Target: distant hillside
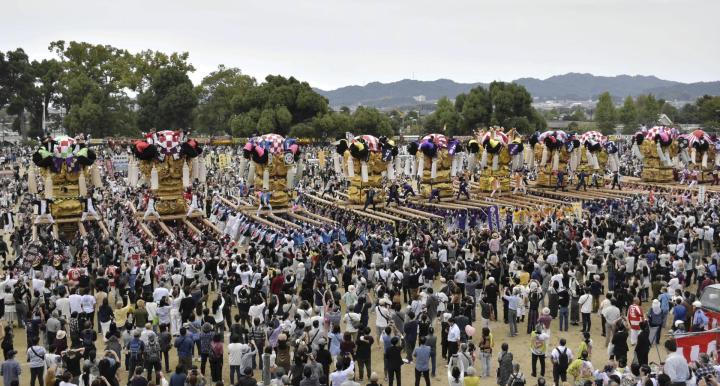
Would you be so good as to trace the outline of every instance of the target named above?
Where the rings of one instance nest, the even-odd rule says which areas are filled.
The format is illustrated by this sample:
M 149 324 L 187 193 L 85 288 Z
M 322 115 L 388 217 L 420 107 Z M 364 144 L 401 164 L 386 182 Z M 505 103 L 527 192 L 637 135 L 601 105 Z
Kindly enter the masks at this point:
M 452 98 L 461 93 L 466 92 L 480 83 L 470 84 L 457 83 L 447 79 L 440 79 L 433 81 L 421 81 L 405 79 L 397 82 L 387 83 L 372 82 L 364 86 L 348 86 L 329 91 L 316 89 L 316 91 L 330 100 L 331 106 L 336 107 L 346 106 L 355 107 L 359 105 L 386 108 L 416 104 L 418 103 L 414 98 L 422 95 L 430 102 L 446 96 Z
M 612 77 L 596 76 L 591 74 L 567 73 L 542 80 L 534 78 L 521 78 L 513 81 L 526 87 L 533 97 L 541 100 L 585 100 L 594 99 L 602 92 L 609 91 L 614 97 L 623 98 L 629 95 L 635 96 L 640 94 L 653 93 L 658 97 L 670 100 L 693 100 L 705 94 L 720 95 L 720 81 L 692 83 L 688 84 L 660 79 L 654 76 L 635 76 L 621 75 Z M 361 105 L 382 108 L 391 108 L 401 106 L 411 106 L 419 103 L 413 98 L 422 95 L 429 101 L 434 101 L 444 96 L 452 98 L 461 93 L 465 92 L 482 83 L 459 83 L 446 79 L 441 79 L 434 81 L 421 81 L 405 79 L 397 82 L 387 83 L 372 82 L 364 86 L 349 86 L 330 91 L 315 90 L 330 99 L 330 103 L 335 109 L 345 105 L 353 108 Z

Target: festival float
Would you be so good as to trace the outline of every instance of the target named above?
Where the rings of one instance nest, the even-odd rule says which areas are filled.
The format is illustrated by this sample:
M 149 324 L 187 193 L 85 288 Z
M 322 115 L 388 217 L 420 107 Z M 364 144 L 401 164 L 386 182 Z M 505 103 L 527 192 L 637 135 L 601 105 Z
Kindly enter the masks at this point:
M 206 175 L 203 157 L 198 157 L 202 152 L 201 146 L 184 131 L 163 130 L 158 132 L 145 134 L 144 139 L 136 141 L 132 147 L 132 152 L 135 158 L 130 160 L 128 171 L 129 185 L 134 187 L 139 184 L 150 189 L 151 202 L 143 216 L 145 220 L 176 219 L 191 215 L 201 217 L 203 216 L 194 196 L 189 205 L 185 197 L 185 191 L 192 186 L 192 180 L 205 181 Z M 198 210 L 193 214 L 193 208 Z
M 698 178 L 699 182 L 708 182 L 712 181 L 712 172 L 720 160 L 716 151 L 715 142 L 711 136 L 704 131 L 698 129 L 687 135 L 688 137 L 688 144 L 690 148 L 690 160 L 693 165 L 694 169 L 698 171 Z
M 247 174 L 247 185 L 255 185 L 255 191 L 270 195 L 268 201 L 272 208 L 283 208 L 288 206 L 292 198 L 292 190 L 296 182 L 302 176 L 302 168 L 300 146 L 294 138 L 286 138 L 277 134 L 266 134 L 251 139 L 245 144 L 240 162 L 241 175 L 243 175 L 249 161 L 249 166 Z
M 509 170 L 512 156 L 513 159 L 522 149 L 517 147 L 517 143 L 513 143 L 513 151 L 514 155 L 511 155 L 509 147 L 510 141 L 509 135 L 503 132 L 502 129 L 491 128 L 490 130 L 479 132 L 477 138 L 483 149 L 480 161 L 481 175 L 479 181 L 479 190 L 483 192 L 491 192 L 493 189 L 493 180 L 500 180 L 500 186 L 502 191 L 509 191 L 510 186 Z
M 673 153 L 677 152 L 677 144 L 673 150 L 673 140 L 676 135 L 672 129 L 660 126 L 656 126 L 649 129 L 641 130 L 633 136 L 632 154 L 643 161 L 643 169 L 641 177 L 644 182 L 653 182 L 668 183 L 673 181 Z
M 542 132 L 538 137 L 538 143 L 542 144 L 540 148 L 534 149 L 541 152 L 541 160 L 538 166 L 538 173 L 536 185 L 544 187 L 554 187 L 556 184 L 556 175 L 557 171 L 565 171 L 571 153 L 567 151 L 566 144 L 569 138 L 566 132 L 558 130 Z
M 572 169 L 578 172 L 583 171 L 587 174 L 591 174 L 597 172 L 602 174 L 603 170 L 608 158 L 608 154 L 602 151 L 608 138 L 598 131 L 589 131 L 579 135 L 579 142 L 581 146 L 576 150 L 580 156 L 579 165 Z
M 102 217 L 96 212 L 91 196 L 88 191 L 89 182 L 96 187 L 102 186 L 99 168 L 95 163 L 96 155 L 94 151 L 87 147 L 86 138 L 82 135 L 71 137 L 63 135 L 46 138 L 33 155 L 32 159 L 35 166 L 40 169 L 43 179 L 43 199 L 36 200 L 38 208 L 33 225 L 46 224 L 53 224 L 53 232 L 57 238 L 61 234 L 66 238 L 72 238 L 77 231 L 85 232 L 83 221 L 100 221 Z M 30 193 L 38 193 L 35 168 L 31 167 L 28 174 L 29 189 Z M 101 224 L 106 233 L 106 228 Z
M 398 149 L 394 141 L 384 137 L 379 138 L 369 135 L 362 135 L 339 140 L 336 145 L 336 154 L 334 158 L 334 165 L 336 172 L 345 176 L 350 181 L 347 193 L 349 202 L 359 204 L 365 201 L 367 190 L 371 188 L 376 189 L 375 202 L 379 203 L 385 201 L 385 193 L 383 187 L 383 180 L 396 181 L 396 168 L 399 172 L 398 157 Z
M 419 142 L 413 142 L 408 147 L 408 152 L 415 157 L 417 164 L 417 175 L 420 180 L 419 192 L 422 197 L 429 198 L 433 189 L 437 189 L 440 198 L 447 198 L 453 195 L 452 173 L 453 159 L 455 155 L 460 149 L 460 142 L 455 139 L 449 140 L 445 135 L 439 134 L 428 134 L 422 138 Z

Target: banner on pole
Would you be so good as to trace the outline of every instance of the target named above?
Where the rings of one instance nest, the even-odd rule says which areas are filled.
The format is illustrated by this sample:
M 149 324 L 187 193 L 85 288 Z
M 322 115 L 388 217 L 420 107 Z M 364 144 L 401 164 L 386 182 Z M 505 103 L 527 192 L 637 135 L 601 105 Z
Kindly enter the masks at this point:
M 490 206 L 488 210 L 488 226 L 491 232 L 492 231 L 499 230 L 500 228 L 500 216 L 499 209 L 497 205 L 493 205 L 495 206 Z
M 705 203 L 706 189 L 707 188 L 703 185 L 701 185 L 700 187 L 699 185 L 698 196 L 698 204 L 702 204 L 701 205 Z
M 124 153 L 122 154 L 117 154 L 112 156 L 112 161 L 113 169 L 116 171 L 122 172 L 126 172 L 128 170 L 129 156 L 128 154 Z

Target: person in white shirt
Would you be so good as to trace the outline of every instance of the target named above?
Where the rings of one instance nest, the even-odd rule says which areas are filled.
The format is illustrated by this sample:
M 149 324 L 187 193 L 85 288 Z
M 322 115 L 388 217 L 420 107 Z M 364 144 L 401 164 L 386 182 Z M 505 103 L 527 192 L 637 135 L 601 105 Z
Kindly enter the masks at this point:
M 590 332 L 591 326 L 592 300 L 592 296 L 588 293 L 586 293 L 582 290 L 578 290 L 584 293 L 579 297 L 578 302 L 580 309 L 583 327 L 582 332 Z
M 663 372 L 670 377 L 671 385 L 674 386 L 685 385 L 690 376 L 688 362 L 682 354 L 677 352 L 677 345 L 675 339 L 669 339 L 664 342 L 664 346 L 668 354 L 665 359 L 665 363 L 663 367 Z
M 558 368 L 560 357 L 563 353 L 567 358 L 567 364 L 570 364 L 573 360 L 573 354 L 571 350 L 566 345 L 566 338 L 561 338 L 559 342 L 559 346 L 554 349 L 551 353 L 551 360 L 553 364 L 553 372 L 554 384 L 559 385 L 561 379 L 563 383 L 567 381 L 567 367 L 563 370 Z
M 95 309 L 96 301 L 95 296 L 88 294 L 86 289 L 81 297 L 81 303 L 82 311 L 85 315 L 86 320 L 89 320 L 92 324 Z
M 71 315 L 71 311 L 70 302 L 69 298 L 67 296 L 57 299 L 55 303 L 57 308 L 65 319 L 66 320 L 70 320 Z
M 170 295 L 170 291 L 166 288 L 162 286 L 158 286 L 153 292 L 153 298 L 154 302 L 159 303 L 165 296 L 169 296 Z
M 455 322 L 455 319 L 451 317 L 448 322 L 450 323 L 450 328 L 448 332 L 448 338 L 447 336 L 448 346 L 448 356 L 452 356 L 458 352 L 458 345 L 461 335 L 459 327 Z
M 81 314 L 83 313 L 82 306 L 82 296 L 79 294 L 77 294 L 75 289 L 73 289 L 72 292 L 68 298 L 69 299 L 70 311 L 71 315 L 73 313 Z
M 387 299 L 384 298 L 379 301 L 379 305 L 375 306 L 376 316 L 376 326 L 378 338 L 378 341 L 380 341 L 382 334 L 385 329 L 389 324 L 392 319 L 392 312 L 389 307 L 389 303 L 392 303 Z
M 339 386 L 349 378 L 349 377 L 354 376 L 354 361 L 350 360 L 348 367 L 340 371 L 341 365 L 345 361 L 338 361 L 337 366 L 337 370 L 329 375 L 330 385 L 335 386 Z

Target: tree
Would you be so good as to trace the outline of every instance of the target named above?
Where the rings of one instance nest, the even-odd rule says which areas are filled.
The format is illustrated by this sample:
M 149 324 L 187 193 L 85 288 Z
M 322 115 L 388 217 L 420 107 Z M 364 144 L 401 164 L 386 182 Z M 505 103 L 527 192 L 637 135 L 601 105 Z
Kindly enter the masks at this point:
M 331 112 L 320 117 L 316 117 L 312 122 L 311 125 L 315 130 L 314 137 L 319 138 L 341 139 L 345 137 L 345 132 L 353 132 L 353 119 L 352 115 L 346 113 L 341 110 L 341 112 Z
M 489 126 L 492 115 L 492 102 L 490 98 L 490 94 L 483 87 L 479 86 L 472 89 L 464 100 L 463 107 L 459 110 L 462 114 L 462 130 L 456 134 L 470 135 L 476 129 L 480 127 L 485 127 Z M 457 107 L 457 98 L 456 105 Z
M 499 125 L 509 128 L 515 128 L 522 133 L 527 133 L 544 128 L 547 124 L 543 116 L 532 107 L 532 97 L 524 86 L 512 83 L 498 82 L 492 82 L 489 87 L 489 92 L 492 108 L 492 112 L 489 125 Z
M 454 104 L 446 96 L 437 101 L 437 109 L 427 117 L 424 125 L 426 130 L 429 132 L 442 132 L 445 128 L 448 132 L 449 135 L 459 131 L 460 115 L 456 110 Z
M 705 95 L 698 99 L 696 103 L 698 107 L 698 117 L 704 128 L 709 129 L 715 129 L 720 127 L 720 97 Z
M 608 92 L 605 92 L 600 95 L 596 108 L 595 120 L 597 123 L 598 129 L 604 134 L 613 134 L 615 131 L 616 117 L 616 113 L 612 98 Z
M 35 80 L 32 73 L 32 67 L 27 55 L 23 49 L 19 48 L 13 51 L 8 51 L 5 56 L 5 60 L 0 66 L 2 66 L 0 77 L 0 88 L 5 90 L 0 92 L 0 104 L 7 103 L 7 114 L 16 116 L 12 126 L 21 133 L 25 122 L 25 113 L 31 104 L 36 92 L 34 84 Z
M 137 64 L 135 57 L 126 51 L 107 45 L 94 45 L 89 43 L 57 41 L 50 44 L 49 49 L 57 54 L 62 70 L 58 83 L 58 94 L 53 103 L 63 107 L 66 112 L 64 123 L 69 134 L 86 133 L 98 137 L 122 134 L 134 134 L 137 130 L 135 114 L 131 107 L 132 103 L 125 90 L 133 84 L 133 69 Z
M 636 96 L 636 106 L 638 123 L 643 125 L 650 126 L 656 124 L 661 107 L 655 97 L 651 94 L 645 95 L 644 94 Z
M 575 107 L 571 114 L 568 114 L 564 115 L 562 120 L 567 121 L 586 121 L 588 120 L 583 108 L 578 106 L 579 107 Z
M 677 119 L 677 123 L 695 123 L 699 122 L 698 109 L 697 104 L 686 103 L 680 110 Z
M 627 96 L 622 107 L 618 111 L 618 121 L 623 124 L 624 128 L 623 129 L 623 134 L 632 134 L 636 131 L 637 127 L 637 113 L 636 109 L 635 104 L 631 96 Z
M 242 97 L 252 88 L 257 86 L 255 79 L 242 73 L 238 68 L 230 68 L 220 65 L 217 70 L 205 77 L 200 84 L 195 88 L 195 92 L 198 97 L 198 105 L 195 112 L 195 121 L 194 128 L 201 132 L 211 134 L 232 133 L 230 120 L 233 116 L 234 99 Z
M 301 123 L 310 123 L 316 118 L 328 113 L 328 103 L 327 99 L 314 92 L 308 83 L 299 81 L 292 77 L 288 78 L 270 75 L 265 78 L 265 82 L 255 87 L 250 87 L 242 93 L 232 99 L 232 108 L 234 115 L 231 121 L 231 127 L 234 133 L 242 127 L 242 132 L 247 133 L 247 126 L 251 121 L 255 121 L 257 130 L 262 134 L 273 132 L 283 135 L 287 134 L 292 126 Z M 250 117 L 240 118 L 253 111 L 258 111 Z
M 383 114 L 374 108 L 364 107 L 361 106 L 352 114 L 354 131 L 356 129 L 355 135 L 366 134 L 377 136 L 386 136 L 390 137 L 394 135 L 391 125 L 389 117 Z
M 192 83 L 184 69 L 173 67 L 157 69 L 150 78 L 149 86 L 147 90 L 139 94 L 137 100 L 140 107 L 138 114 L 138 126 L 143 130 L 185 129 L 191 127 L 193 110 L 197 104 L 197 98 L 194 92 Z

